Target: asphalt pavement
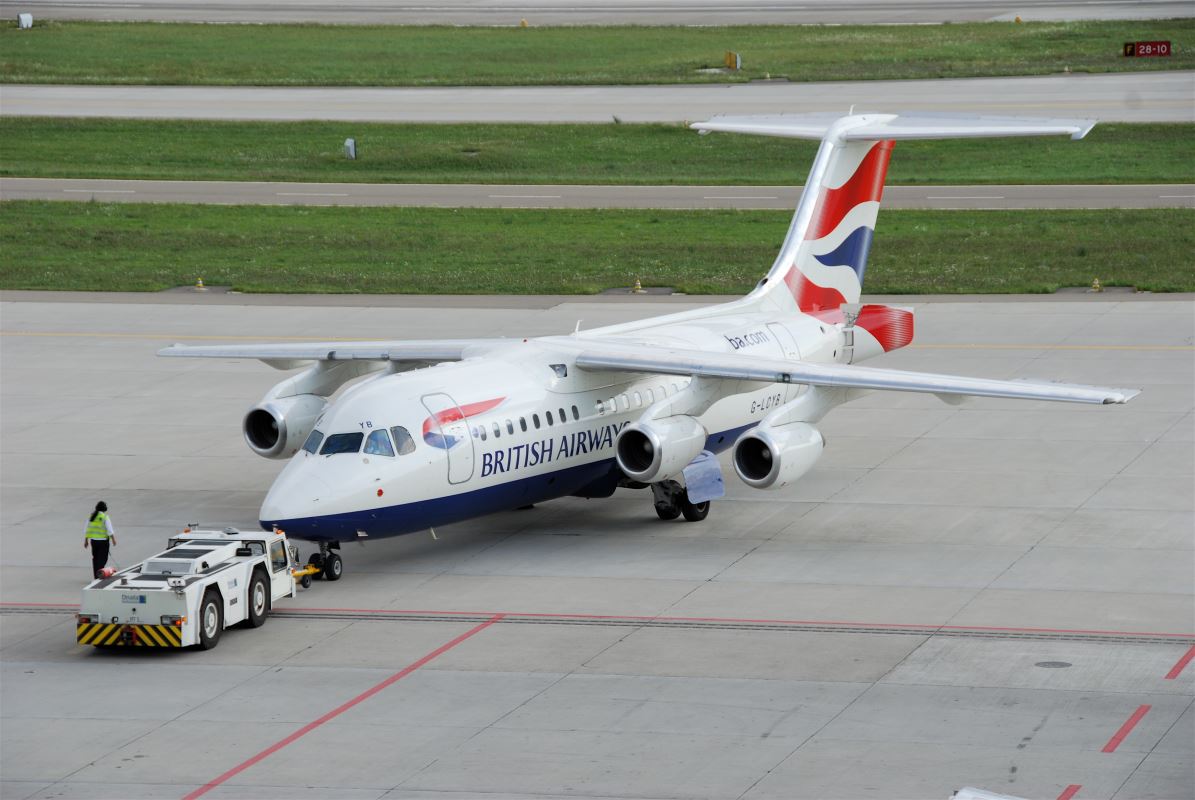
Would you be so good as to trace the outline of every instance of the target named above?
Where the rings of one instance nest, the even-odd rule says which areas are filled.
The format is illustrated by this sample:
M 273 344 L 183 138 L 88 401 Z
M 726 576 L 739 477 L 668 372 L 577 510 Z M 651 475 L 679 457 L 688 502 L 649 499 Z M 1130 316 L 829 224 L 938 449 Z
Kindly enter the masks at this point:
M 384 88 L 366 87 L 220 87 L 3 85 L 0 89 L 0 114 L 11 116 L 40 116 L 276 120 L 328 120 L 398 122 L 678 122 L 702 120 L 720 114 L 785 113 L 819 111 L 929 111 L 1093 118 L 1106 121 L 1147 122 L 1195 122 L 1195 71 L 1161 71 L 1144 73 L 1070 74 L 1024 77 L 905 81 L 877 81 L 812 83 L 760 82 L 737 84 L 649 86 Z
M 0 179 L 0 200 L 91 200 L 113 202 L 200 203 L 234 205 L 394 206 L 516 208 L 793 209 L 803 188 L 783 186 L 675 186 L 286 183 L 220 181 L 163 181 L 10 178 Z M 1147 208 L 1166 207 L 1195 207 L 1195 184 L 1166 184 L 1158 185 L 1054 185 L 886 186 L 883 199 L 886 208 L 947 209 Z

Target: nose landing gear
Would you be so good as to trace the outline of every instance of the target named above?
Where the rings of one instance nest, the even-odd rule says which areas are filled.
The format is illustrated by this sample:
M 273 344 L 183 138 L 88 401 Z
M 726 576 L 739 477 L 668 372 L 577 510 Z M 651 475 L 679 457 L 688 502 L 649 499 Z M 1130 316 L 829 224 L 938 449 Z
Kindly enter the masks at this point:
M 658 517 L 662 520 L 668 521 L 673 520 L 683 515 L 685 520 L 691 522 L 702 521 L 708 516 L 710 508 L 710 501 L 698 503 L 693 503 L 689 500 L 687 490 L 676 481 L 671 480 L 652 484 L 653 504 Z
M 339 581 L 343 575 L 344 566 L 341 557 L 331 550 L 328 542 L 319 542 L 319 551 L 310 555 L 307 563 L 320 570 L 319 575 L 327 581 Z

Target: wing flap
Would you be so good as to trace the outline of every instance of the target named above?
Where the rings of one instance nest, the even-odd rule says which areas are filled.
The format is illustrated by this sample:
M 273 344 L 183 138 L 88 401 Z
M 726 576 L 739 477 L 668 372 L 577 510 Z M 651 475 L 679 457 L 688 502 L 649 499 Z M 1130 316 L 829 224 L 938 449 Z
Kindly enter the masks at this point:
M 864 367 L 847 364 L 822 364 L 673 349 L 647 353 L 617 346 L 588 348 L 577 356 L 577 368 L 593 371 L 615 371 L 683 375 L 817 386 L 898 391 L 937 394 L 1104 404 L 1125 403 L 1137 394 L 1139 390 L 1017 380 L 1011 381 Z

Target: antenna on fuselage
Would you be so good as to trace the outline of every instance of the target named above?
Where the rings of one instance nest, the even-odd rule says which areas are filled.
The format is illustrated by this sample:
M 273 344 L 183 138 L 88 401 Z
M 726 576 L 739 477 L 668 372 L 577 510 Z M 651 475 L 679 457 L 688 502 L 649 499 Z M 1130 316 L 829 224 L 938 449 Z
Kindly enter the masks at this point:
M 575 334 L 579 332 L 582 320 L 578 319 L 576 323 L 576 325 L 573 332 Z

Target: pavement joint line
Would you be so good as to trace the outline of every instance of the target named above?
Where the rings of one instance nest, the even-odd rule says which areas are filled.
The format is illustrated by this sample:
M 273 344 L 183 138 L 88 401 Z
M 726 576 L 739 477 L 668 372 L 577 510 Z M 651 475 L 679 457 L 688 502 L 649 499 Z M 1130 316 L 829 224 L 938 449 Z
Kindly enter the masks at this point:
M 271 616 L 281 619 L 381 620 L 399 622 L 480 622 L 491 620 L 505 624 L 540 624 L 774 631 L 829 633 L 848 633 L 1010 639 L 1085 641 L 1109 643 L 1151 643 L 1174 644 L 1195 643 L 1195 633 L 1144 632 L 988 626 L 962 626 L 927 624 L 879 623 L 833 621 L 699 617 L 537 613 L 533 612 L 502 612 L 300 607 L 273 611 Z M 0 603 L 0 614 L 64 614 L 78 609 L 78 604 L 22 603 Z
M 411 674 L 430 662 L 503 619 L 501 614 L 497 614 L 438 647 L 377 684 L 326 713 L 279 741 L 239 764 L 185 796 L 182 800 L 195 800 L 312 731 Z
M 1101 753 L 1113 753 L 1128 736 L 1145 715 L 1149 712 L 1152 706 L 1148 704 L 1144 704 L 1139 707 L 1117 731 L 1102 749 Z

